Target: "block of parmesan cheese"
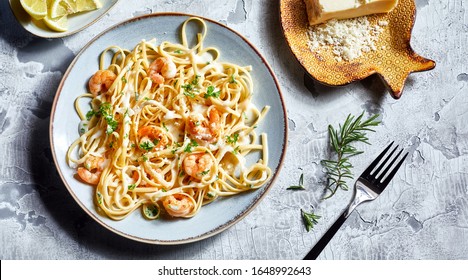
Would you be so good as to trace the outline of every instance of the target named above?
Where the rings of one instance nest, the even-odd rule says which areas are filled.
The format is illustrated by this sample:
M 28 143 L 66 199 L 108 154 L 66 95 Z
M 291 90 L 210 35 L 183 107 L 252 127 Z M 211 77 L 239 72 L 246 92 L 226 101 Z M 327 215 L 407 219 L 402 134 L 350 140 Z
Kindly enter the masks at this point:
M 399 0 L 304 0 L 306 4 L 307 12 L 310 25 L 314 25 L 319 24 L 331 19 L 343 19 L 352 18 L 379 13 L 389 13 L 397 4 Z

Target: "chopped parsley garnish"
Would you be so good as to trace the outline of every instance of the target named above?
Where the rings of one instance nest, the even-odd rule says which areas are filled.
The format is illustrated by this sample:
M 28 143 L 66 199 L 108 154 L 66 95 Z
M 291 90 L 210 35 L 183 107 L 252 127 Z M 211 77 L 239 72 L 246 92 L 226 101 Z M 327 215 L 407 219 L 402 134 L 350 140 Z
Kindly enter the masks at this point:
M 144 156 L 143 154 L 142 159 L 145 163 L 148 159 L 149 158 L 145 155 Z
M 192 152 L 192 148 L 195 147 L 199 146 L 198 145 L 198 143 L 194 140 L 192 139 L 189 144 L 188 144 L 184 150 L 184 152 Z
M 208 97 L 218 98 L 220 95 L 220 91 L 215 92 L 214 90 L 215 90 L 214 86 L 210 86 L 212 85 L 208 86 L 206 94 L 205 93 L 204 98 L 210 98 Z
M 238 154 L 239 152 L 239 146 L 236 146 L 233 151 L 234 154 Z
M 97 200 L 98 204 L 102 204 L 102 194 L 99 192 L 95 193 L 97 194 Z
M 185 173 L 183 169 L 181 172 L 180 170 L 179 177 L 181 177 L 185 176 Z
M 165 123 L 163 122 L 162 124 L 164 129 L 168 132 L 169 131 Z
M 236 144 L 238 140 L 239 134 L 237 133 L 235 133 L 231 136 L 226 136 L 227 140 L 225 141 L 230 144 Z
M 113 133 L 117 128 L 118 127 L 118 123 L 113 117 L 112 113 L 111 104 L 107 102 L 101 104 L 99 110 L 99 114 L 106 120 L 107 124 L 106 133 L 109 134 Z
M 183 53 L 182 50 L 178 49 L 179 50 L 175 50 L 174 53 L 178 54 L 182 54 Z
M 81 128 L 80 131 L 81 134 L 84 134 L 86 132 L 85 128 Z
M 210 170 L 208 170 L 210 169 L 206 170 L 200 173 L 203 177 L 204 176 L 208 174 Z
M 132 190 L 136 188 L 136 184 L 132 184 L 128 185 L 128 190 Z
M 149 151 L 151 151 L 155 146 L 152 142 L 148 141 L 144 141 L 146 142 L 140 143 L 139 147 L 144 150 Z
M 174 147 L 171 152 L 173 154 L 175 154 L 181 146 L 181 144 L 177 142 L 174 144 Z
M 193 91 L 193 86 L 189 84 L 185 85 L 182 86 L 182 87 L 184 90 L 183 94 L 189 97 L 194 98 L 195 96 L 194 92 Z
M 197 75 L 196 75 L 194 79 L 193 79 L 191 83 L 193 86 L 197 86 L 199 82 L 199 77 L 201 76 Z
M 147 205 L 144 210 L 144 212 L 145 216 L 149 218 L 153 218 L 158 217 L 159 213 L 159 209 L 153 205 Z
M 200 75 L 196 75 L 194 79 L 190 82 L 192 83 L 186 84 L 181 86 L 184 90 L 183 94 L 189 97 L 195 97 L 195 86 L 198 86 L 199 80 Z
M 96 112 L 92 110 L 91 110 L 87 112 L 86 115 L 86 119 L 89 121 L 92 117 L 98 113 L 99 112 Z
M 235 75 L 231 75 L 229 83 L 233 83 L 237 84 L 237 82 L 234 76 Z
M 121 81 L 127 83 L 127 78 L 126 80 L 125 76 L 122 76 L 121 80 L 123 80 Z

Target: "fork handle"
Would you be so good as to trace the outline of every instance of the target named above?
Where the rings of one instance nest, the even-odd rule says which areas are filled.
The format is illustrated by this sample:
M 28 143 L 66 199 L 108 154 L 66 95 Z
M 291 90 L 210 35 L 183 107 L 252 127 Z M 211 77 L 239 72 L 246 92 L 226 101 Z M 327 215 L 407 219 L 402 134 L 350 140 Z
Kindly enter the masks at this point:
M 304 260 L 314 260 L 318 257 L 329 242 L 347 219 L 347 211 L 344 211 L 341 215 L 335 222 L 322 237 L 316 244 L 312 249 L 304 258 Z

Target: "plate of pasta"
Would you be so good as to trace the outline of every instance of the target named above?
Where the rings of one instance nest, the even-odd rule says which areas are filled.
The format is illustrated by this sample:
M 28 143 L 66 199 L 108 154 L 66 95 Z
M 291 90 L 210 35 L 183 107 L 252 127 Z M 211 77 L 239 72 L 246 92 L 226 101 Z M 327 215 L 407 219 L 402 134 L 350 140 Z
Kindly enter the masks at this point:
M 209 19 L 178 13 L 158 13 L 131 19 L 110 28 L 94 38 L 80 51 L 66 72 L 58 88 L 51 115 L 50 136 L 54 160 L 64 184 L 77 203 L 97 222 L 112 231 L 127 238 L 151 244 L 179 244 L 197 241 L 215 235 L 235 224 L 254 209 L 272 186 L 283 162 L 287 140 L 287 122 L 286 111 L 278 82 L 266 60 L 243 36 L 223 25 Z

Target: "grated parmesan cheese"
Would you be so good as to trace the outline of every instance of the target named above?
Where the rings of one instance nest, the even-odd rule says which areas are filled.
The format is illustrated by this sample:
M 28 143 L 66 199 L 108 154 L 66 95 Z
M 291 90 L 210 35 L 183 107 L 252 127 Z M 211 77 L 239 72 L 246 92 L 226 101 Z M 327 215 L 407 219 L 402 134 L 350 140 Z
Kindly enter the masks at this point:
M 320 51 L 330 46 L 332 47 L 332 52 L 336 60 L 339 62 L 343 60 L 349 61 L 359 57 L 364 53 L 376 50 L 375 42 L 378 38 L 379 34 L 384 30 L 383 27 L 388 25 L 388 22 L 383 20 L 379 21 L 378 24 L 372 25 L 371 24 L 366 16 L 357 18 L 338 20 L 334 19 L 322 24 L 309 27 L 308 32 L 309 41 L 308 45 L 311 50 L 320 53 Z

